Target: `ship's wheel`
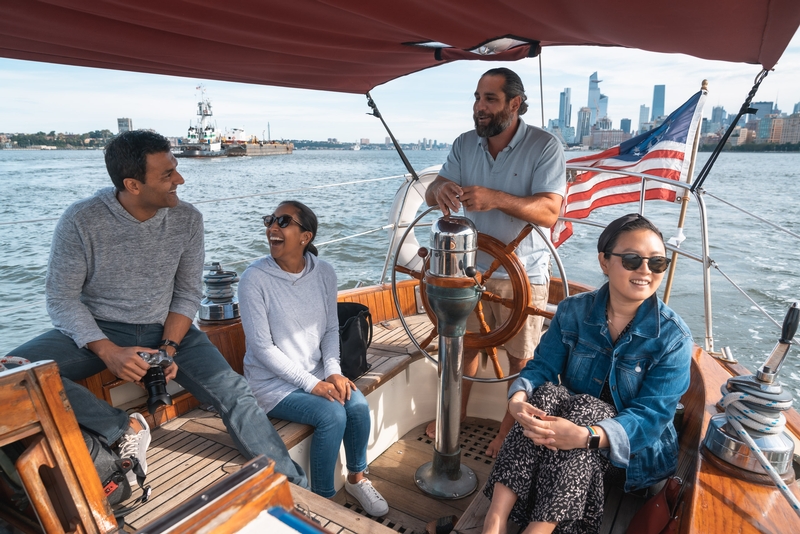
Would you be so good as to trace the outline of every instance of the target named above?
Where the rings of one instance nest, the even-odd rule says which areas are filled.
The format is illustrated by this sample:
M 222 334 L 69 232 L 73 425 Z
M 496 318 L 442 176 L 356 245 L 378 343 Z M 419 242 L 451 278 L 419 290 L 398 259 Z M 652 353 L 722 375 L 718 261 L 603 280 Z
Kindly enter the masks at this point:
M 495 377 L 491 378 L 464 376 L 465 379 L 482 382 L 498 382 L 515 379 L 518 373 L 506 376 L 498 359 L 497 348 L 516 335 L 530 315 L 538 315 L 551 319 L 554 313 L 531 306 L 531 290 L 527 274 L 515 252 L 517 245 L 535 229 L 547 244 L 560 272 L 565 297 L 569 295 L 567 278 L 556 250 L 538 226 L 527 224 L 514 240 L 506 244 L 486 234 L 478 233 L 478 250 L 487 254 L 493 259 L 487 271 L 475 275 L 476 281 L 483 286 L 501 266 L 508 273 L 513 292 L 510 298 L 497 295 L 489 291 L 483 291 L 479 302 L 473 311 L 480 324 L 480 331 L 467 331 L 464 337 L 464 348 L 485 350 L 492 363 Z M 392 292 L 398 314 L 402 324 L 412 342 L 428 359 L 439 362 L 425 350 L 437 336 L 437 319 L 431 308 L 423 279 L 429 266 L 429 257 L 426 257 L 420 271 L 397 264 L 397 254 L 395 254 L 392 272 Z M 426 313 L 432 324 L 432 329 L 422 340 L 418 340 L 406 321 L 398 300 L 396 273 L 406 274 L 419 281 L 421 299 Z M 484 319 L 483 302 L 497 302 L 510 309 L 510 313 L 502 323 L 491 329 Z M 395 248 L 399 251 L 409 234 L 422 218 L 438 207 L 434 206 L 420 214 L 408 227 Z M 420 249 L 421 255 L 427 255 L 426 249 Z

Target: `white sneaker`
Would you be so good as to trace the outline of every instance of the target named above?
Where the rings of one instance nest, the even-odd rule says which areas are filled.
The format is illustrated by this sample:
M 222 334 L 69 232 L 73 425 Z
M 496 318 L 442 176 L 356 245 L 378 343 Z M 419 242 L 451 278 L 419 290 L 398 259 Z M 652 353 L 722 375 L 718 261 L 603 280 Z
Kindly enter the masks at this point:
M 132 457 L 137 459 L 144 473 L 147 474 L 146 452 L 151 440 L 151 436 L 149 427 L 143 416 L 139 412 L 135 412 L 129 417 L 140 423 L 143 429 L 135 433 L 130 426 L 120 440 L 118 446 L 118 450 L 120 458 Z M 132 490 L 137 487 L 137 478 L 133 470 L 129 470 L 126 475 Z
M 366 513 L 372 516 L 378 517 L 388 514 L 389 507 L 386 501 L 376 489 L 372 485 L 368 479 L 364 478 L 354 485 L 345 479 L 345 491 L 356 498 Z

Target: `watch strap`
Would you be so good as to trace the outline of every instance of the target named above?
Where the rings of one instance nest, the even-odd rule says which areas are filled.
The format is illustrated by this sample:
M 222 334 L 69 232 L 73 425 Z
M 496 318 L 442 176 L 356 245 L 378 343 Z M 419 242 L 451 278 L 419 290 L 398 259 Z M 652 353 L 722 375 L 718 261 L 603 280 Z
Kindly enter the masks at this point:
M 179 350 L 179 344 L 171 340 L 167 339 L 164 339 L 159 342 L 158 347 L 168 346 L 174 348 L 176 352 Z

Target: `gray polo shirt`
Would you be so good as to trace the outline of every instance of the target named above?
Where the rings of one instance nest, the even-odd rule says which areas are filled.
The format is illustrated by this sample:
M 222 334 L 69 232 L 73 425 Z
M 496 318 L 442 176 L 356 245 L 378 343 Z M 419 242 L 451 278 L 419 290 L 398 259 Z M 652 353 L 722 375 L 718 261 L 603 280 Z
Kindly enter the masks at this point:
M 487 140 L 478 136 L 474 130 L 462 134 L 454 141 L 452 149 L 439 174 L 461 186 L 477 185 L 505 192 L 520 197 L 525 197 L 540 193 L 555 193 L 564 196 L 566 185 L 566 167 L 563 149 L 556 137 L 542 129 L 526 125 L 520 118 L 518 129 L 508 145 L 494 159 L 489 152 Z M 508 215 L 499 210 L 476 212 L 466 210 L 464 215 L 473 221 L 479 231 L 507 243 L 517 236 L 527 222 Z M 532 284 L 545 284 L 549 278 L 549 250 L 535 230 L 521 242 L 516 252 L 525 267 Z M 489 257 L 481 252 L 478 256 L 478 268 L 485 271 L 489 266 Z M 501 268 L 493 277 L 498 278 L 509 278 Z M 541 228 L 549 241 L 550 228 Z

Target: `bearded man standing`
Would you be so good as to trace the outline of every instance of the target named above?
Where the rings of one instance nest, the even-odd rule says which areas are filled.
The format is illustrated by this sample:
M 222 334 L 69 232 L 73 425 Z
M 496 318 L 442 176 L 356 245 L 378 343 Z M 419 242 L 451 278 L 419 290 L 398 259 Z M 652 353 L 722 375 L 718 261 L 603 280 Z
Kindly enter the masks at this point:
M 547 236 L 557 220 L 566 186 L 566 165 L 561 142 L 553 135 L 541 129 L 528 125 L 519 117 L 527 111 L 526 97 L 521 78 L 508 68 L 496 68 L 488 71 L 481 77 L 474 95 L 473 114 L 475 129 L 458 136 L 439 174 L 426 191 L 426 201 L 430 206 L 438 205 L 445 216 L 458 212 L 463 205 L 466 217 L 472 220 L 479 232 L 490 235 L 505 243 L 512 241 L 528 223 L 539 225 Z M 515 252 L 526 269 L 532 290 L 532 305 L 543 310 L 547 304 L 550 270 L 550 254 L 546 244 L 534 230 L 519 245 Z M 505 344 L 512 374 L 519 372 L 532 357 L 541 333 L 543 317 L 530 315 L 521 331 Z M 513 294 L 507 273 L 501 268 L 486 282 L 488 291 L 504 297 Z M 493 328 L 503 323 L 510 311 L 500 304 L 483 302 L 483 309 L 487 323 Z M 487 455 L 495 458 L 503 440 L 513 424 L 513 418 L 506 412 L 498 435 L 488 446 Z M 464 349 L 464 376 L 475 376 L 478 366 L 478 349 Z M 462 387 L 461 420 L 465 418 L 472 381 L 466 380 Z M 490 258 L 479 252 L 477 264 L 480 271 L 488 270 Z M 466 324 L 469 331 L 479 331 L 477 319 L 472 315 Z M 435 438 L 435 421 L 429 424 L 426 431 L 431 438 Z

